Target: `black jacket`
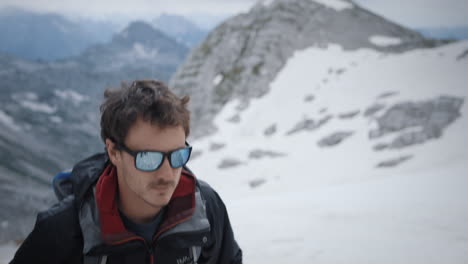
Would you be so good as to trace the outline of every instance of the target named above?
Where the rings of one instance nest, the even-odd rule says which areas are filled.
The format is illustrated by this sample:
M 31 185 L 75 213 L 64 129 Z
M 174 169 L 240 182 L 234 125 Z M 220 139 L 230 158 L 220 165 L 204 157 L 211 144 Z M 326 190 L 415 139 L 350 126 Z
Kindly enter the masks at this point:
M 70 177 L 61 184 L 61 192 L 67 194 L 60 202 L 45 212 L 39 213 L 33 230 L 18 250 L 11 263 L 138 263 L 172 263 L 176 264 L 205 263 L 242 263 L 242 252 L 234 238 L 233 233 L 225 206 L 218 194 L 205 182 L 196 179 L 188 169 L 184 169 L 181 177 L 186 183 L 186 190 L 194 190 L 170 200 L 168 212 L 152 245 L 145 242 L 143 238 L 119 227 L 120 216 L 112 214 L 106 214 L 98 210 L 102 205 L 96 194 L 96 186 L 107 170 L 111 166 L 105 154 L 97 154 L 77 164 L 74 168 Z M 189 188 L 189 182 L 193 182 L 193 189 Z M 179 182 L 178 188 L 183 183 Z

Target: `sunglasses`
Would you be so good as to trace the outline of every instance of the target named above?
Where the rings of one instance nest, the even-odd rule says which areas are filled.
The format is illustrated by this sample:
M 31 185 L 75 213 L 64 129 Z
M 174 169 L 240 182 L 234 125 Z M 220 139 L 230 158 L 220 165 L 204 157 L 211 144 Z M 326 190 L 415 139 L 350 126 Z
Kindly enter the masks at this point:
M 118 147 L 134 157 L 135 164 L 135 168 L 139 170 L 148 172 L 150 171 L 154 171 L 160 168 L 166 157 L 167 157 L 171 167 L 174 168 L 179 168 L 184 166 L 189 160 L 192 151 L 192 147 L 186 141 L 186 147 L 181 148 L 173 150 L 168 152 L 152 151 L 148 150 L 140 151 L 132 150 L 123 144 L 118 144 Z

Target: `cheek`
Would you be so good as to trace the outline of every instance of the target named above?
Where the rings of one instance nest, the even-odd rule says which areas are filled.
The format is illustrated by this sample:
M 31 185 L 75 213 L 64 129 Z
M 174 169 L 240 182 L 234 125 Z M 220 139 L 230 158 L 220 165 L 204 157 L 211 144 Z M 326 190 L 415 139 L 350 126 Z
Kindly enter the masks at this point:
M 178 168 L 180 169 L 176 169 L 174 172 L 174 180 L 176 181 L 176 185 L 179 181 L 181 176 L 182 170 L 182 168 Z
M 140 173 L 134 166 L 133 160 L 129 160 L 123 159 L 120 165 L 121 165 L 121 170 L 125 179 L 126 184 L 132 189 L 136 191 L 140 190 L 144 188 L 144 179 L 144 175 L 140 175 L 141 171 Z

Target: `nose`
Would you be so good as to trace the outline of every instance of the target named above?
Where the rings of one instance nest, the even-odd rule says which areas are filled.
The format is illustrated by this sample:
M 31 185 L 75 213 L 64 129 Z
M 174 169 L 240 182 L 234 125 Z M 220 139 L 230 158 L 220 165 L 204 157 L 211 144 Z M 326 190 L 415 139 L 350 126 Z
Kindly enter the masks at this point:
M 156 170 L 157 174 L 161 175 L 159 176 L 166 179 L 171 178 L 172 178 L 172 172 L 173 168 L 171 167 L 169 162 L 168 157 L 165 157 L 163 161 L 163 162 L 158 170 Z

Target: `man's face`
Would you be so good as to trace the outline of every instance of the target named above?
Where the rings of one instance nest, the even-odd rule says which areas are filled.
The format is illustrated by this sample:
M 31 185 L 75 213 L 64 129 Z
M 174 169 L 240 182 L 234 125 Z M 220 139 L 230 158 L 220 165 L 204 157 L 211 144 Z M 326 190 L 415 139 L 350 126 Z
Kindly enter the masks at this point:
M 125 151 L 115 151 L 109 155 L 117 170 L 119 189 L 120 199 L 124 199 L 133 206 L 140 206 L 142 209 L 148 206 L 158 209 L 168 204 L 173 193 L 180 179 L 182 168 L 173 169 L 166 156 L 160 168 L 154 171 L 147 172 L 136 169 L 134 157 Z M 168 127 L 162 128 L 158 125 L 152 124 L 139 118 L 130 128 L 124 143 L 130 150 L 152 150 L 165 152 L 180 148 L 185 146 L 185 133 L 182 126 Z

